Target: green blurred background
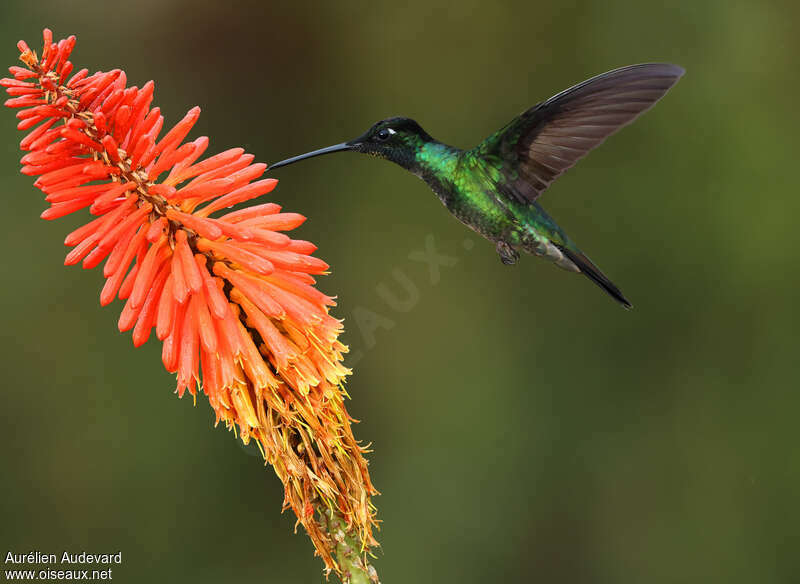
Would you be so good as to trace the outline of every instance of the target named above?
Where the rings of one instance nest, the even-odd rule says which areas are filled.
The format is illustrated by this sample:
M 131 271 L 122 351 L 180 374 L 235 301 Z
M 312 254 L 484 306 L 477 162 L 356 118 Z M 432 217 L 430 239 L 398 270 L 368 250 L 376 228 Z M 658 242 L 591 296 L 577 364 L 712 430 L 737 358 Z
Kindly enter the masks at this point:
M 617 0 L 570 2 L 226 2 L 144 0 L 137 2 L 4 2 L 0 8 L 0 48 L 8 65 L 15 64 L 19 37 L 39 49 L 41 27 L 79 36 L 73 61 L 92 70 L 124 68 L 132 85 L 155 79 L 156 101 L 172 123 L 196 103 L 204 111 L 194 135 L 211 135 L 213 152 L 241 144 L 263 161 L 272 161 L 356 136 L 379 118 L 402 114 L 415 118 L 436 137 L 459 146 L 472 146 L 528 106 L 595 73 L 644 60 L 683 64 L 688 74 L 656 108 L 583 161 L 542 198 L 545 207 L 634 302 L 627 313 L 590 283 L 527 256 L 515 268 L 501 265 L 493 248 L 452 219 L 425 185 L 392 165 L 344 153 L 280 170 L 274 200 L 309 217 L 299 236 L 315 241 L 334 271 L 320 286 L 340 299 L 334 314 L 345 319 L 355 373 L 348 384 L 358 437 L 374 446 L 370 458 L 382 526 L 377 567 L 384 583 L 529 581 L 566 583 L 800 582 L 800 394 L 797 387 L 797 219 L 800 209 L 795 172 L 800 6 L 774 0 L 702 0 L 652 4 Z M 64 269 L 62 237 L 84 218 L 40 221 L 44 198 L 18 170 L 18 135 L 11 110 L 0 115 L 3 275 L 0 353 L 2 360 L 0 552 L 123 551 L 124 563 L 113 572 L 115 581 L 312 583 L 324 580 L 305 535 L 291 535 L 293 516 L 279 513 L 283 492 L 273 473 L 222 428 L 215 429 L 205 398 L 177 400 L 154 340 L 138 351 L 115 327 L 121 305 L 100 309 L 101 270 Z M 408 256 L 426 248 L 426 239 L 454 262 L 436 274 Z

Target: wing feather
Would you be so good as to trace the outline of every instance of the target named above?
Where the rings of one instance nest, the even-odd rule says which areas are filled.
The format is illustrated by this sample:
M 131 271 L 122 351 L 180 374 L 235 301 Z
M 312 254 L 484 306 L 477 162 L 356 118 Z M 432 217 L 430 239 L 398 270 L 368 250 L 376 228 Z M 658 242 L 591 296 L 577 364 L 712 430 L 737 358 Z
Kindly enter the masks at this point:
M 653 63 L 624 67 L 599 75 L 561 92 L 528 110 L 476 148 L 479 155 L 498 156 L 509 163 L 510 192 L 522 202 L 533 202 L 557 178 L 610 136 L 653 106 L 683 76 L 684 70 L 676 65 Z

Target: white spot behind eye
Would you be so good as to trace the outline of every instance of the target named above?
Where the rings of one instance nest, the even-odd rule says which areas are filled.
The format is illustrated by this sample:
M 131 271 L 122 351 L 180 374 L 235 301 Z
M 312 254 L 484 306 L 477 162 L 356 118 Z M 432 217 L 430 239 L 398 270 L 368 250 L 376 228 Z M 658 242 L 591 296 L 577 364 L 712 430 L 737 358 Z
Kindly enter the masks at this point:
M 388 128 L 388 132 L 393 135 L 396 134 L 396 131 L 390 128 Z

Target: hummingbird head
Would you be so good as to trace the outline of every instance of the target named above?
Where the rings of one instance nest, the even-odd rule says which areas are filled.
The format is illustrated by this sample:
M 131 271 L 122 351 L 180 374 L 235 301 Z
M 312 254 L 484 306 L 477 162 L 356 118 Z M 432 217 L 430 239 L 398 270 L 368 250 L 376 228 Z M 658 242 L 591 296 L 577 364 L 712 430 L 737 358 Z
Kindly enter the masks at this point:
M 392 161 L 407 169 L 413 170 L 416 164 L 415 154 L 424 144 L 433 140 L 417 122 L 408 118 L 396 117 L 376 122 L 367 132 L 352 140 L 296 156 L 270 165 L 271 169 L 291 164 L 312 157 L 334 152 L 349 151 L 362 153 Z
M 352 150 L 392 161 L 406 168 L 410 168 L 414 163 L 416 153 L 424 144 L 433 140 L 417 122 L 408 118 L 394 117 L 377 122 L 363 135 L 347 143 Z

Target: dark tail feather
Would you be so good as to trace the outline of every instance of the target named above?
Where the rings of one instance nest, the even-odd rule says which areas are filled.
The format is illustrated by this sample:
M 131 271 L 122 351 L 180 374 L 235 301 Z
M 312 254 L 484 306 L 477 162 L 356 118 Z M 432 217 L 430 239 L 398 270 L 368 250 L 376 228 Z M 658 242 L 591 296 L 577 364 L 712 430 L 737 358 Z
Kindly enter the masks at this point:
M 617 287 L 583 254 L 579 252 L 575 252 L 559 246 L 559 248 L 580 270 L 586 276 L 618 302 L 626 309 L 632 308 L 632 304 L 628 301 Z

